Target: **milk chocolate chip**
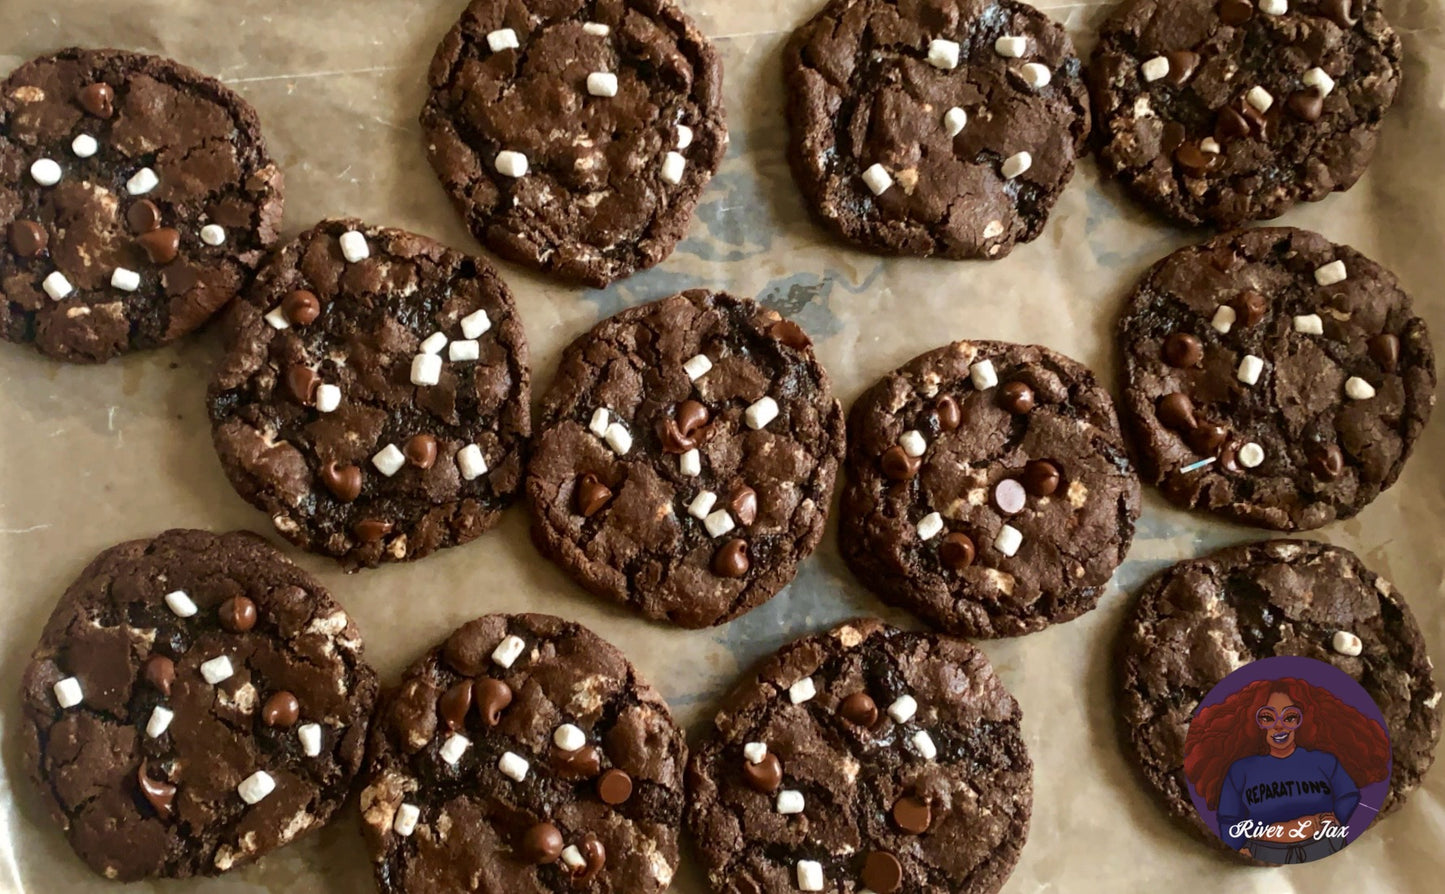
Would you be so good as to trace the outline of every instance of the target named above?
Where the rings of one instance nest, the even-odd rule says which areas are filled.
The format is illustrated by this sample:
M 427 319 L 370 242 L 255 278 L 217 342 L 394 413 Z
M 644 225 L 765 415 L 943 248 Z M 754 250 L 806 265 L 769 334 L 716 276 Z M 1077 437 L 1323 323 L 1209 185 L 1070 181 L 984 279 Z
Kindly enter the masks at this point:
M 412 465 L 423 470 L 431 468 L 435 463 L 438 453 L 438 448 L 436 439 L 432 434 L 420 433 L 410 436 L 403 446 L 403 454 Z
M 495 727 L 500 721 L 502 713 L 513 701 L 513 692 L 505 682 L 491 678 L 484 678 L 474 682 L 474 694 L 480 715 L 489 727 Z
M 320 301 L 314 293 L 304 290 L 293 290 L 286 295 L 282 302 L 282 312 L 293 325 L 305 326 L 313 322 L 320 315 Z
M 864 692 L 857 692 L 846 697 L 839 706 L 839 714 L 852 723 L 865 728 L 870 728 L 875 725 L 879 717 L 879 710 L 874 700 Z
M 597 787 L 598 795 L 604 803 L 613 806 L 624 804 L 631 796 L 633 791 L 633 782 L 629 774 L 622 770 L 614 768 L 605 771 L 597 781 Z
M 448 688 L 438 699 L 438 712 L 449 730 L 455 731 L 464 727 L 466 717 L 472 706 L 474 681 L 470 679 L 465 679 Z
M 333 461 L 323 466 L 320 472 L 320 476 L 325 487 L 339 500 L 346 502 L 354 501 L 360 494 L 362 487 L 362 472 L 356 465 L 341 466 Z
M 613 498 L 613 492 L 594 474 L 589 472 L 582 475 L 578 480 L 574 495 L 574 506 L 577 512 L 585 517 L 590 517 L 604 507 Z
M 295 724 L 299 717 L 299 702 L 295 695 L 288 691 L 281 690 L 272 694 L 265 703 L 262 710 L 262 720 L 267 726 L 283 728 L 288 728 Z
M 238 633 L 249 631 L 255 627 L 258 617 L 257 607 L 253 600 L 244 596 L 236 596 L 228 599 L 221 604 L 218 609 L 218 620 L 222 627 L 229 631 Z
M 777 790 L 781 784 L 783 776 L 783 771 L 781 763 L 777 756 L 770 752 L 757 764 L 744 760 L 742 769 L 745 782 L 755 791 L 764 794 L 770 794 Z

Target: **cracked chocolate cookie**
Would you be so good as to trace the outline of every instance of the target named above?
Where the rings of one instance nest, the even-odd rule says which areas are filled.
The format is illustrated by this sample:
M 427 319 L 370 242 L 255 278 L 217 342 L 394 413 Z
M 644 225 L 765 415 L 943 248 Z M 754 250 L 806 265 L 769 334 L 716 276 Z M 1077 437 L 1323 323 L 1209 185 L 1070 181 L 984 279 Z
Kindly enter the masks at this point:
M 795 577 L 798 563 L 812 552 L 822 535 L 844 436 L 843 415 L 807 336 L 797 325 L 755 302 L 721 293 L 695 290 L 625 310 L 599 324 L 568 347 L 541 410 L 542 419 L 526 481 L 537 546 L 593 593 L 622 602 L 646 616 L 694 628 L 725 623 L 764 602 Z
M 1436 380 L 1433 353 L 1425 325 L 1392 274 L 1348 246 L 1335 245 L 1316 233 L 1288 228 L 1259 228 L 1231 234 L 1174 253 L 1155 265 L 1136 289 L 1119 324 L 1125 406 L 1143 477 L 1182 507 L 1207 510 L 1254 525 L 1282 530 L 1308 529 L 1353 516 L 1396 480 L 1432 410 Z
M 364 661 L 358 628 L 321 585 L 255 534 L 173 530 L 152 539 L 126 542 L 102 552 L 67 590 L 49 620 L 22 680 L 24 762 L 76 853 L 96 872 L 115 880 L 213 875 L 241 866 L 327 822 L 344 800 L 362 764 L 369 719 L 377 687 L 375 674 Z
M 785 51 L 784 67 L 791 135 L 789 155 L 794 174 L 816 217 L 844 239 L 883 254 L 978 258 L 1006 257 L 1016 242 L 1029 242 L 1040 235 L 1052 207 L 1072 175 L 1089 130 L 1088 99 L 1080 62 L 1064 29 L 1032 6 L 1013 0 L 950 0 L 929 6 L 886 0 L 835 0 L 795 33 Z
M 1421 631 L 1402 596 L 1346 549 L 1304 540 L 1275 540 L 1228 548 L 1201 559 L 1179 562 L 1145 585 L 1125 623 L 1117 651 L 1120 731 L 1147 782 L 1158 792 L 1169 812 L 1211 842 L 1223 847 L 1214 830 L 1204 825 L 1191 801 L 1183 768 L 1185 733 L 1199 703 L 1230 672 L 1253 661 L 1274 656 L 1298 656 L 1328 662 L 1357 680 L 1381 710 L 1391 739 L 1393 770 L 1382 816 L 1401 806 L 1431 765 L 1441 729 L 1440 698 Z
M 277 530 L 295 545 L 339 558 L 351 568 L 421 558 L 438 549 L 469 542 L 493 526 L 520 486 L 530 420 L 528 348 L 510 293 L 491 265 L 418 235 L 350 220 L 329 220 L 279 250 L 227 317 L 227 353 L 208 392 L 214 442 L 226 475 L 241 496 L 270 515 Z
M 975 894 L 998 891 L 1012 870 L 1026 841 L 1032 802 L 1032 765 L 1020 732 L 1021 711 L 980 651 L 961 639 L 889 628 L 875 619 L 859 619 L 827 633 L 796 640 L 765 661 L 727 696 L 707 740 L 694 753 L 688 769 L 688 819 L 714 891 L 741 894 L 791 894 L 798 891 L 872 892 L 921 891 Z
M 583 0 L 546 4 L 530 0 L 474 0 L 437 49 L 429 74 L 431 92 L 421 117 L 432 165 L 477 239 L 502 256 L 569 280 L 599 287 L 664 260 L 686 232 L 699 195 L 718 168 L 727 145 L 721 89 L 722 69 L 716 51 L 688 17 L 668 0 Z
M 103 362 L 125 352 L 168 344 L 200 326 L 244 288 L 265 252 L 276 240 L 282 212 L 282 176 L 267 153 L 254 110 L 218 81 L 168 59 L 119 51 L 71 49 L 22 64 L 0 87 L 0 335 L 12 342 L 28 342 L 50 357 L 73 362 Z
M 845 560 L 861 580 L 888 602 L 909 610 L 951 633 L 985 637 L 1020 635 L 1090 611 L 1130 545 L 1140 508 L 1140 485 L 1126 456 L 1112 400 L 1087 368 L 1046 348 L 987 341 L 961 341 L 925 353 L 884 377 L 856 402 L 850 412 L 840 543 Z
M 1372 158 L 1381 120 L 1395 98 L 1400 78 L 1402 43 L 1372 0 L 1127 0 L 1102 27 L 1089 72 L 1101 168 L 1157 212 L 1182 223 L 1229 227 L 1278 216 L 1299 201 L 1314 201 L 1354 185 Z
M 412 665 L 378 710 L 368 749 L 367 782 L 361 797 L 363 829 L 381 892 L 475 891 L 484 894 L 521 894 L 594 890 L 647 894 L 667 889 L 677 865 L 687 746 L 664 701 L 618 650 L 578 624 L 540 614 L 491 615 L 467 623 Z

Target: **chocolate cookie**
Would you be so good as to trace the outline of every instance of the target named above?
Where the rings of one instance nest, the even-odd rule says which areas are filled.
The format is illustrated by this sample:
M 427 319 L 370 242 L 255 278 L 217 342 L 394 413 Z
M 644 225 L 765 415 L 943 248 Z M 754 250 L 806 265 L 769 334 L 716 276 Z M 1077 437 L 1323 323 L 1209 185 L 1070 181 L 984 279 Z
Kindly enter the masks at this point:
M 474 0 L 437 49 L 429 74 L 431 92 L 421 117 L 432 165 L 476 237 L 502 256 L 569 280 L 599 287 L 665 260 L 687 229 L 698 197 L 720 164 L 727 145 L 721 90 L 722 70 L 716 51 L 691 20 L 667 0 L 604 0 L 543 3 L 532 0 Z
M 1261 228 L 1226 235 L 1174 253 L 1155 265 L 1134 292 L 1119 326 L 1126 406 L 1144 480 L 1158 484 L 1169 499 L 1183 507 L 1209 510 L 1247 523 L 1282 530 L 1310 529 L 1354 515 L 1396 480 L 1434 404 L 1434 357 L 1426 328 L 1392 274 L 1347 246 L 1335 245 L 1316 233 L 1286 228 Z
M 541 614 L 493 614 L 467 623 L 412 665 L 379 707 L 368 750 L 367 785 L 361 796 L 363 829 L 382 893 L 472 891 L 493 894 L 594 890 L 646 894 L 667 889 L 677 865 L 686 745 L 663 700 L 618 650 L 576 623 Z
M 71 49 L 25 63 L 0 86 L 0 336 L 15 342 L 29 342 L 48 356 L 74 362 L 103 362 L 124 352 L 167 344 L 199 327 L 243 288 L 266 251 L 276 240 L 282 212 L 282 176 L 268 155 L 254 110 L 218 81 L 168 59 L 119 51 Z
M 1230 672 L 1252 661 L 1273 656 L 1300 656 L 1328 662 L 1357 680 L 1381 709 L 1391 739 L 1393 770 L 1382 816 L 1401 806 L 1432 763 L 1441 728 L 1440 701 L 1423 637 L 1407 604 L 1388 582 L 1370 571 L 1352 552 L 1325 544 L 1300 540 L 1275 540 L 1228 548 L 1207 557 L 1175 564 L 1146 585 L 1125 623 L 1118 651 L 1119 718 L 1122 735 L 1150 785 L 1158 791 L 1170 813 L 1222 848 L 1221 840 L 1201 821 L 1191 802 L 1182 763 L 1187 726 L 1200 700 Z
M 840 543 L 845 559 L 856 574 L 884 600 L 914 612 L 951 633 L 987 637 L 1025 634 L 1090 611 L 1130 545 L 1140 508 L 1140 488 L 1124 449 L 1112 400 L 1087 368 L 1046 348 L 987 341 L 961 341 L 925 353 L 884 377 L 857 401 L 850 412 Z
M 698 289 L 628 309 L 600 323 L 568 347 L 541 410 L 542 420 L 526 481 L 537 546 L 592 592 L 625 603 L 646 616 L 694 628 L 723 623 L 765 602 L 794 577 L 798 563 L 812 552 L 822 535 L 844 436 L 843 415 L 807 336 L 798 326 L 750 300 Z
M 340 558 L 351 567 L 422 558 L 435 550 L 468 542 L 493 526 L 520 486 L 530 418 L 528 348 L 510 293 L 491 265 L 416 234 L 365 225 L 357 220 L 329 220 L 279 250 L 227 318 L 227 355 L 210 387 L 209 404 L 215 445 L 227 477 L 245 499 L 270 514 L 277 531 L 300 547 Z
M 689 820 L 714 891 L 761 894 L 819 891 L 921 891 L 978 894 L 999 890 L 1012 870 L 1026 841 L 1032 802 L 1032 766 L 1020 731 L 1021 711 L 980 651 L 961 639 L 889 628 L 876 619 L 859 619 L 825 634 L 798 639 L 764 662 L 730 693 L 715 720 L 711 738 L 695 750 L 688 770 Z
M 1401 75 L 1401 43 L 1374 0 L 1126 0 L 1102 28 L 1089 73 L 1101 167 L 1147 205 L 1178 222 L 1228 227 L 1278 216 L 1299 201 L 1316 201 L 1355 184 L 1372 158 L 1381 119 L 1394 101 Z
M 94 871 L 116 881 L 218 874 L 248 862 L 327 822 L 345 798 L 361 765 L 377 682 L 363 658 L 361 637 L 354 623 L 321 585 L 255 534 L 173 530 L 152 539 L 125 542 L 98 555 L 61 598 L 23 675 L 23 759 L 74 849 Z
M 1080 62 L 1064 29 L 1032 6 L 1013 0 L 949 0 L 929 6 L 893 0 L 834 0 L 794 34 L 784 53 L 792 170 L 812 210 L 825 226 L 849 241 L 884 254 L 996 259 L 1040 235 L 1053 205 L 1071 177 L 1089 131 L 1088 100 Z

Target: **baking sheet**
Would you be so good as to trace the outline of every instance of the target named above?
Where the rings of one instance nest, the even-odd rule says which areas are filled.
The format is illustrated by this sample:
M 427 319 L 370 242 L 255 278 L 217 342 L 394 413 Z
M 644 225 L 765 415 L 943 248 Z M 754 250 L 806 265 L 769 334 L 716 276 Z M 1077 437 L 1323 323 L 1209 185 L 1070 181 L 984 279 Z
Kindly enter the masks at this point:
M 838 246 L 810 222 L 786 167 L 779 52 L 788 32 L 820 8 L 820 0 L 688 0 L 684 5 L 724 55 L 732 143 L 726 161 L 704 196 L 689 237 L 663 266 L 597 292 L 567 289 L 503 264 L 531 343 L 539 394 L 564 344 L 603 315 L 692 286 L 726 287 L 791 313 L 810 333 L 845 405 L 883 372 L 947 339 L 967 337 L 1037 342 L 1065 351 L 1113 381 L 1110 331 L 1125 293 L 1153 260 L 1200 237 L 1160 226 L 1083 163 L 1040 239 L 999 262 L 887 261 Z M 211 448 L 202 395 L 219 346 L 211 331 L 176 346 L 94 368 L 65 366 L 0 343 L 0 891 L 77 892 L 114 890 L 73 856 L 21 770 L 17 693 L 20 672 L 57 597 L 96 551 L 173 526 L 268 531 L 268 520 L 229 490 Z M 168 54 L 225 80 L 255 106 L 287 184 L 285 233 L 294 234 L 324 216 L 352 214 L 477 250 L 426 164 L 418 124 L 426 63 L 466 0 L 0 0 L 0 70 L 71 43 Z M 1285 870 L 1231 866 L 1169 822 L 1136 776 L 1115 739 L 1108 651 L 1130 591 L 1162 565 L 1263 533 L 1190 517 L 1150 493 L 1131 554 L 1096 612 L 1037 634 L 982 645 L 1023 707 L 1025 735 L 1037 769 L 1033 829 L 1008 892 L 1177 891 L 1437 891 L 1445 866 L 1445 767 L 1434 771 L 1406 807 L 1329 861 Z M 287 551 L 331 588 L 367 634 L 367 654 L 386 680 L 457 624 L 486 611 L 542 610 L 573 617 L 624 649 L 694 733 L 707 721 L 714 701 L 745 667 L 788 639 L 863 612 L 906 623 L 849 577 L 830 534 L 791 586 L 768 604 L 722 629 L 685 631 L 649 624 L 590 598 L 533 550 L 520 506 L 481 541 L 416 562 L 348 576 L 323 558 Z M 1407 48 L 1404 87 L 1371 170 L 1351 192 L 1291 212 L 1281 220 L 1352 244 L 1397 272 L 1439 339 L 1445 338 L 1445 297 L 1437 288 L 1445 214 L 1445 179 L 1437 149 L 1445 137 L 1445 11 L 1437 0 L 1383 0 Z M 1410 599 L 1435 654 L 1445 654 L 1445 559 L 1440 532 L 1445 520 L 1445 421 L 1436 414 L 1397 486 L 1356 518 L 1312 535 L 1356 550 Z M 371 891 L 354 805 L 326 829 L 221 880 L 133 886 L 135 892 Z M 1039 2 L 1088 51 L 1107 2 Z M 701 872 L 685 864 L 673 890 L 703 894 Z

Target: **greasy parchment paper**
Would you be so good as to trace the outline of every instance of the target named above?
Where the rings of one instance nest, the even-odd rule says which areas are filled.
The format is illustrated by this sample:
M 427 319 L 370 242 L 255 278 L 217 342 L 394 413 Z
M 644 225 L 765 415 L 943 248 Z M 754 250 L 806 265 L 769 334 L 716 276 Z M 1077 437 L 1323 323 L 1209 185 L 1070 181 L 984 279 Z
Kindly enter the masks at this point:
M 810 222 L 786 168 L 779 53 L 787 32 L 818 10 L 822 0 L 685 0 L 685 6 L 723 53 L 732 142 L 727 159 L 703 197 L 690 236 L 664 265 L 598 292 L 565 288 L 503 264 L 530 340 L 540 394 L 565 343 L 605 314 L 693 286 L 725 287 L 791 313 L 811 334 L 845 404 L 891 367 L 950 338 L 979 337 L 1043 343 L 1080 359 L 1113 381 L 1111 330 L 1124 294 L 1152 260 L 1200 236 L 1169 229 L 1135 208 L 1085 160 L 1040 239 L 999 262 L 885 260 L 838 246 Z M 219 344 L 211 331 L 179 345 L 94 368 L 59 365 L 19 346 L 0 346 L 0 892 L 112 891 L 74 857 L 21 770 L 18 691 L 20 672 L 56 599 L 94 554 L 113 543 L 177 526 L 268 531 L 268 519 L 230 491 L 212 451 L 202 396 Z M 431 235 L 461 249 L 477 250 L 428 167 L 418 125 L 426 63 L 466 0 L 0 0 L 0 70 L 71 43 L 169 54 L 228 82 L 255 106 L 287 182 L 286 235 L 331 215 L 349 214 Z M 1115 735 L 1109 649 L 1131 591 L 1163 565 L 1262 533 L 1188 516 L 1149 493 L 1131 554 L 1095 612 L 1037 635 L 982 644 L 1020 703 L 1037 777 L 1032 834 L 1006 891 L 1438 891 L 1445 861 L 1445 767 L 1437 768 L 1403 808 L 1337 857 L 1298 868 L 1256 869 L 1229 864 L 1169 822 L 1126 760 Z M 687 632 L 647 623 L 592 599 L 537 554 L 527 538 L 525 510 L 517 506 L 483 539 L 415 563 L 349 575 L 320 557 L 287 552 L 321 578 L 359 622 L 373 663 L 387 680 L 461 621 L 488 611 L 542 610 L 575 618 L 623 648 L 696 734 L 716 699 L 751 662 L 795 636 L 864 612 L 905 623 L 848 576 L 830 534 L 790 587 L 771 602 L 723 628 Z M 1351 192 L 1291 212 L 1281 220 L 1354 245 L 1398 273 L 1441 343 L 1445 341 L 1445 297 L 1438 289 L 1445 183 L 1437 148 L 1445 136 L 1445 11 L 1437 0 L 1383 0 L 1407 49 L 1404 87 L 1371 170 Z M 1436 417 L 1397 486 L 1357 517 L 1312 535 L 1353 549 L 1398 585 L 1414 608 L 1435 655 L 1444 654 L 1445 422 Z M 223 879 L 135 886 L 131 891 L 372 891 L 353 805 L 326 829 Z M 1108 3 L 1041 1 L 1087 51 Z M 702 894 L 702 874 L 686 859 L 673 889 Z

